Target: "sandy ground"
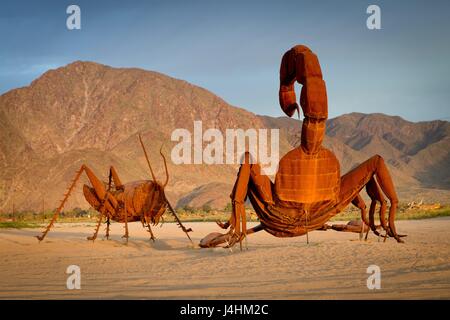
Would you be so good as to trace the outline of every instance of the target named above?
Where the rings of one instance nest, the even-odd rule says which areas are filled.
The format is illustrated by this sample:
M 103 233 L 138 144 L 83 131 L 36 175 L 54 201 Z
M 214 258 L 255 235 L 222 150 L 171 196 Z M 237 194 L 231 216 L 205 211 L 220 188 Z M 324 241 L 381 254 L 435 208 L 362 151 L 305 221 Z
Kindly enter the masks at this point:
M 127 245 L 121 240 L 123 225 L 112 224 L 112 240 L 99 239 L 93 243 L 84 239 L 92 233 L 93 227 L 79 224 L 59 224 L 40 245 L 33 236 L 39 233 L 38 229 L 0 230 L 0 298 L 51 299 L 274 299 L 401 299 L 419 298 L 450 299 L 450 218 L 438 218 L 417 221 L 398 221 L 399 232 L 408 234 L 405 244 L 398 244 L 393 240 L 379 243 L 374 235 L 369 236 L 369 242 L 359 241 L 358 235 L 332 231 L 310 233 L 310 244 L 306 245 L 306 237 L 280 239 L 263 232 L 251 235 L 248 241 L 248 249 L 241 252 L 236 248 L 232 251 L 221 248 L 207 249 L 193 248 L 183 233 L 172 223 L 154 229 L 158 240 L 150 244 L 147 234 L 139 223 L 130 224 L 131 239 Z M 81 268 L 81 290 L 68 290 L 66 286 L 66 268 L 74 264 Z M 367 288 L 367 267 L 374 264 L 381 268 L 381 290 L 371 290 Z M 209 232 L 219 231 L 215 223 L 185 223 L 194 229 L 192 235 L 195 243 Z

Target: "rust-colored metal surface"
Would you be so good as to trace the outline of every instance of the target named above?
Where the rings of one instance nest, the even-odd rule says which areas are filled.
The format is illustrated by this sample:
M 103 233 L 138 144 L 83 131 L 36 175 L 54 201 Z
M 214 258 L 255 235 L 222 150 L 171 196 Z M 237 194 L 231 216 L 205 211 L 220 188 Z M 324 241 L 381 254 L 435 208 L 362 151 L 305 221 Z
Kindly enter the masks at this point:
M 92 186 L 84 185 L 83 192 L 86 200 L 100 215 L 93 235 L 87 238 L 90 240 L 95 240 L 98 234 L 99 228 L 104 218 L 106 219 L 106 238 L 109 238 L 110 226 L 111 221 L 121 222 L 125 224 L 125 233 L 123 237 L 128 241 L 128 222 L 141 221 L 143 226 L 147 229 L 150 234 L 150 240 L 156 240 L 150 225 L 157 225 L 167 209 L 171 212 L 180 228 L 185 232 L 188 238 L 192 241 L 188 233 L 193 230 L 184 227 L 173 208 L 165 196 L 164 189 L 168 182 L 169 176 L 165 158 L 160 149 L 160 153 L 163 159 L 166 172 L 166 179 L 164 183 L 161 183 L 156 180 L 153 170 L 150 164 L 146 150 L 140 135 L 139 138 L 153 180 L 142 180 L 123 184 L 120 179 L 114 167 L 110 167 L 108 183 L 102 183 L 88 166 L 84 165 L 78 170 L 65 195 L 59 206 L 55 211 L 52 219 L 47 227 L 40 236 L 36 236 L 41 241 L 44 239 L 56 221 L 64 206 L 83 172 L 86 174 Z
M 248 153 L 240 168 L 231 196 L 232 202 L 232 215 L 226 223 L 217 222 L 224 229 L 230 229 L 226 234 L 211 233 L 200 241 L 200 247 L 212 247 L 222 244 L 230 247 L 239 242 L 242 250 L 242 240 L 251 233 L 264 230 L 278 237 L 289 237 L 307 235 L 310 230 L 332 230 L 365 233 L 367 238 L 369 227 L 375 234 L 384 238 L 393 237 L 399 242 L 403 242 L 395 227 L 395 218 L 398 200 L 392 179 L 382 157 L 378 155 L 372 157 L 341 177 L 339 163 L 332 151 L 323 147 L 322 143 L 325 133 L 325 123 L 328 116 L 327 94 L 318 58 L 309 48 L 303 45 L 297 45 L 283 55 L 280 70 L 280 82 L 279 99 L 282 110 L 290 117 L 296 112 L 301 113 L 296 100 L 294 83 L 297 82 L 302 85 L 300 100 L 300 105 L 305 118 L 302 125 L 301 145 L 288 153 L 279 161 L 279 167 L 274 183 L 266 176 L 261 174 L 260 164 L 250 164 Z M 330 226 L 325 223 L 351 203 L 361 210 L 362 225 L 358 226 L 354 223 Z M 244 203 L 248 197 L 260 221 L 260 225 L 247 230 Z M 368 218 L 365 204 L 359 193 L 365 187 L 371 201 Z M 381 226 L 375 225 L 375 210 L 378 202 Z M 388 219 L 386 219 L 386 197 L 390 204 Z M 383 229 L 386 233 L 382 236 L 378 229 Z

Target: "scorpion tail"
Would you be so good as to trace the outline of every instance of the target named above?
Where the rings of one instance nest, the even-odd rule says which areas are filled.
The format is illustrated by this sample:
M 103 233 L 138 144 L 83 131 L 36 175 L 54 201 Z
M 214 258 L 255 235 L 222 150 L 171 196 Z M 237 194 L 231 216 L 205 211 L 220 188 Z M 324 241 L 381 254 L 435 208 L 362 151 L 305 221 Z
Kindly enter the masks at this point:
M 168 183 L 169 179 L 169 175 L 167 166 L 166 159 L 163 153 L 162 154 L 162 149 L 164 145 L 165 144 L 162 144 L 160 150 L 160 155 L 162 156 L 164 164 L 166 176 L 166 180 L 164 184 L 163 185 L 164 188 Z
M 150 172 L 152 176 L 153 181 L 155 182 L 157 181 L 152 168 L 150 162 L 144 145 L 140 134 L 139 133 L 139 138 L 141 146 L 142 146 L 147 163 L 150 170 Z

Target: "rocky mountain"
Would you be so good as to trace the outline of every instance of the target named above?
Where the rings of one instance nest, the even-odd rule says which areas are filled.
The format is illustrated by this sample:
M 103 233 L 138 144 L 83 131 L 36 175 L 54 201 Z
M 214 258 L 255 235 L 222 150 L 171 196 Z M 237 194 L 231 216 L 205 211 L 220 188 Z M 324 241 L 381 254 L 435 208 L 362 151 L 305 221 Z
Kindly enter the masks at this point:
M 169 161 L 170 182 L 167 188 L 168 197 L 175 204 L 182 205 L 220 207 L 227 203 L 237 171 L 238 165 L 174 164 L 170 159 L 170 152 L 177 142 L 171 140 L 173 129 L 184 128 L 192 132 L 194 120 L 201 120 L 204 128 L 216 128 L 222 131 L 235 128 L 280 128 L 280 156 L 298 144 L 300 135 L 300 122 L 294 119 L 260 116 L 230 105 L 209 91 L 184 81 L 172 78 L 159 73 L 130 68 L 114 68 L 95 63 L 78 61 L 64 67 L 48 71 L 28 86 L 12 90 L 0 96 L 0 210 L 4 212 L 12 210 L 40 210 L 42 203 L 48 208 L 56 207 L 75 172 L 84 163 L 91 167 L 98 176 L 106 181 L 109 165 L 115 166 L 122 180 L 127 181 L 150 178 L 137 135 L 141 133 L 147 145 L 152 164 L 161 180 L 164 176 L 162 161 L 158 151 L 161 146 Z M 391 168 L 400 193 L 407 198 L 430 195 L 448 203 L 450 191 L 450 123 L 442 121 L 412 123 L 397 117 L 375 114 L 352 113 L 329 120 L 326 143 L 336 154 L 340 161 L 342 174 L 375 153 L 383 155 Z M 79 186 L 66 207 L 88 207 Z M 88 181 L 84 178 L 79 185 Z
M 350 113 L 327 121 L 327 134 L 324 145 L 335 152 L 341 163 L 341 170 L 343 174 L 375 153 L 381 154 L 392 168 L 392 173 L 401 184 L 411 184 L 417 186 L 446 189 L 450 189 L 450 168 L 449 164 L 450 148 L 450 122 L 440 120 L 414 123 L 395 116 L 390 116 L 383 114 Z M 262 117 L 266 124 L 272 127 L 284 128 L 290 137 L 292 145 L 298 145 L 300 141 L 300 126 L 296 120 L 283 117 L 276 119 L 268 117 Z
M 409 182 L 411 177 L 424 187 L 439 188 L 446 189 L 450 188 L 450 126 L 448 121 L 433 121 L 414 123 L 405 120 L 399 117 L 391 117 L 381 114 L 364 115 L 364 114 L 353 113 L 331 120 L 328 127 L 328 135 L 337 138 L 355 150 L 366 153 L 376 152 L 376 150 L 382 150 L 389 164 L 399 172 L 405 182 Z M 416 182 L 411 179 L 411 183 Z

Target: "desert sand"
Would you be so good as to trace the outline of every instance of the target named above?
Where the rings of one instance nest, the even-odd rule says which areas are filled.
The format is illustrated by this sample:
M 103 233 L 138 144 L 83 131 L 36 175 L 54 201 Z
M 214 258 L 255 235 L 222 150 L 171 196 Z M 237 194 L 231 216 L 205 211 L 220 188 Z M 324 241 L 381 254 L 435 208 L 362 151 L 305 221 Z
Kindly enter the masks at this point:
M 231 251 L 223 248 L 203 249 L 191 246 L 187 238 L 175 224 L 167 223 L 154 229 L 157 239 L 155 243 L 148 241 L 148 234 L 138 222 L 130 224 L 130 239 L 127 245 L 121 238 L 124 225 L 112 224 L 112 240 L 104 240 L 102 234 L 94 243 L 85 239 L 93 232 L 93 225 L 77 224 L 58 224 L 41 244 L 33 236 L 39 233 L 40 229 L 0 230 L 0 299 L 253 299 L 423 299 L 450 299 L 450 218 L 436 218 L 427 220 L 399 221 L 397 225 L 400 233 L 408 233 L 405 244 L 398 244 L 390 238 L 385 244 L 372 234 L 367 242 L 359 240 L 358 234 L 329 231 L 316 231 L 309 234 L 310 244 L 306 244 L 306 237 L 278 239 L 263 231 L 248 238 L 248 250 L 239 251 L 238 245 Z M 66 286 L 66 268 L 74 264 L 81 268 L 81 290 L 68 290 Z M 374 264 L 381 268 L 381 290 L 371 290 L 367 288 L 367 267 Z M 195 244 L 207 233 L 220 229 L 213 223 L 185 223 L 194 229 L 192 236 Z

